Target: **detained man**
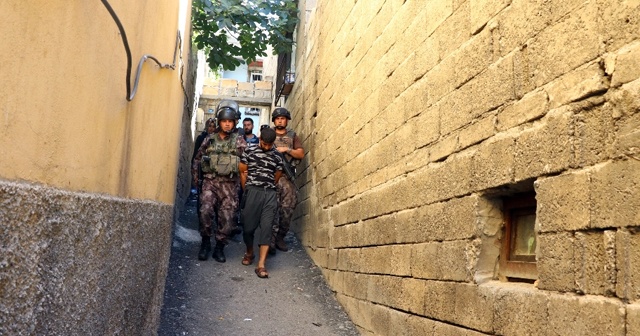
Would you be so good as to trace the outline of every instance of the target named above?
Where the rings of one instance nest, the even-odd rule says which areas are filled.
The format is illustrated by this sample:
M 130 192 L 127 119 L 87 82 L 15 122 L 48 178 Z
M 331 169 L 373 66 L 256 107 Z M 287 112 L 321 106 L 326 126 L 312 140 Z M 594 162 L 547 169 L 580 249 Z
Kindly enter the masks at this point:
M 269 275 L 265 265 L 272 234 L 272 226 L 276 213 L 278 205 L 276 185 L 282 174 L 283 166 L 283 158 L 272 148 L 277 134 L 273 129 L 265 129 L 261 131 L 258 146 L 251 146 L 247 148 L 241 157 L 239 166 L 241 185 L 244 191 L 244 195 L 242 207 L 243 225 L 243 238 L 246 245 L 246 252 L 242 260 L 243 265 L 251 265 L 255 257 L 254 244 L 259 246 L 259 257 L 255 272 L 258 277 L 267 279 Z

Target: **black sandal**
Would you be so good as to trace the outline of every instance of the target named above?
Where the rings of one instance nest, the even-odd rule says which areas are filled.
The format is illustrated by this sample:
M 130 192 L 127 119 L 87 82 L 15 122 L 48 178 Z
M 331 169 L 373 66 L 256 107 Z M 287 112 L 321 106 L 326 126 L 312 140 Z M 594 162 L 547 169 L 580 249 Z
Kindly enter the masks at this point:
M 257 267 L 255 270 L 256 275 L 260 278 L 268 278 L 269 275 L 266 269 L 267 268 L 261 267 Z
M 242 264 L 246 266 L 251 265 L 255 258 L 255 255 L 250 255 L 244 254 L 244 256 L 242 260 Z

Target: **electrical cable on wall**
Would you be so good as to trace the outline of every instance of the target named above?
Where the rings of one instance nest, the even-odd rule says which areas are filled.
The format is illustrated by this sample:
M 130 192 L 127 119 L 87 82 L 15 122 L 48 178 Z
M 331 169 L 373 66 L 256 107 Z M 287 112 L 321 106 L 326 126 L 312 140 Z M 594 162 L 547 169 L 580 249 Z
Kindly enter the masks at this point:
M 151 59 L 161 68 L 175 70 L 175 65 L 177 53 L 181 48 L 182 39 L 179 30 L 176 39 L 176 45 L 174 49 L 173 62 L 172 64 L 163 64 L 154 56 L 146 54 L 141 57 L 137 69 L 133 89 L 131 87 L 131 74 L 132 60 L 131 53 L 126 33 L 123 26 L 115 12 L 108 2 L 107 0 L 101 0 L 101 1 L 111 15 L 117 26 L 120 32 L 127 56 L 126 88 L 127 92 L 126 100 L 132 101 L 136 93 L 143 64 L 147 59 Z M 181 76 L 181 83 L 182 81 L 182 73 Z M 182 87 L 184 92 L 184 86 Z M 188 102 L 188 97 L 186 97 L 186 98 Z

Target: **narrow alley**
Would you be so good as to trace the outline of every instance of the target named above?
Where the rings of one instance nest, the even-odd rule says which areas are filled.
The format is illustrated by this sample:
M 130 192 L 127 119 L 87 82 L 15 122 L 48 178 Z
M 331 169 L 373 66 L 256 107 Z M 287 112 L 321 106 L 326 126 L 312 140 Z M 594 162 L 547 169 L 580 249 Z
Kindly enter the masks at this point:
M 315 266 L 295 237 L 290 234 L 286 239 L 291 248 L 289 252 L 279 252 L 266 261 L 271 276 L 267 279 L 259 279 L 253 271 L 254 265 L 244 266 L 240 263 L 244 250 L 241 235 L 236 235 L 226 249 L 227 263 L 219 263 L 210 258 L 204 262 L 197 259 L 200 237 L 197 231 L 198 224 L 194 199 L 188 203 L 176 224 L 159 331 L 159 336 L 193 335 L 359 335 L 326 284 L 319 268 Z

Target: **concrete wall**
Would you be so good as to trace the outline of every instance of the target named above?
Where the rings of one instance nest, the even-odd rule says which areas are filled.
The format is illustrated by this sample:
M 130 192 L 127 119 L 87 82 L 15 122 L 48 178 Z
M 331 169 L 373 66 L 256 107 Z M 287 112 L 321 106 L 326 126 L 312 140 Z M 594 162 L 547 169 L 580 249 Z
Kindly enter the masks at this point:
M 287 104 L 294 115 L 292 124 L 302 137 L 308 153 L 297 182 L 301 189 L 294 227 L 362 334 L 398 335 L 634 335 L 640 333 L 640 270 L 638 260 L 640 252 L 640 98 L 640 5 L 638 1 L 433 0 L 379 0 L 350 2 L 331 0 L 322 1 L 299 30 L 295 86 Z M 537 202 L 537 280 L 534 284 L 500 281 L 498 262 L 504 222 L 499 200 L 504 196 L 525 190 L 535 191 Z
M 0 91 L 0 267 L 0 334 L 15 335 L 73 334 L 124 335 L 154 334 L 157 327 L 169 252 L 183 114 L 187 110 L 180 76 L 185 72 L 178 57 L 176 70 L 161 69 L 150 62 L 145 63 L 136 96 L 130 103 L 125 98 L 126 55 L 116 24 L 101 2 L 50 1 L 45 4 L 11 0 L 0 3 L 3 20 L 0 30 L 4 40 L 0 58 L 3 85 Z M 190 1 L 163 2 L 111 0 L 111 4 L 125 28 L 133 58 L 133 75 L 141 55 L 150 53 L 164 63 L 172 63 L 178 29 L 183 37 L 182 58 L 188 64 Z M 185 84 L 190 82 L 184 73 Z

